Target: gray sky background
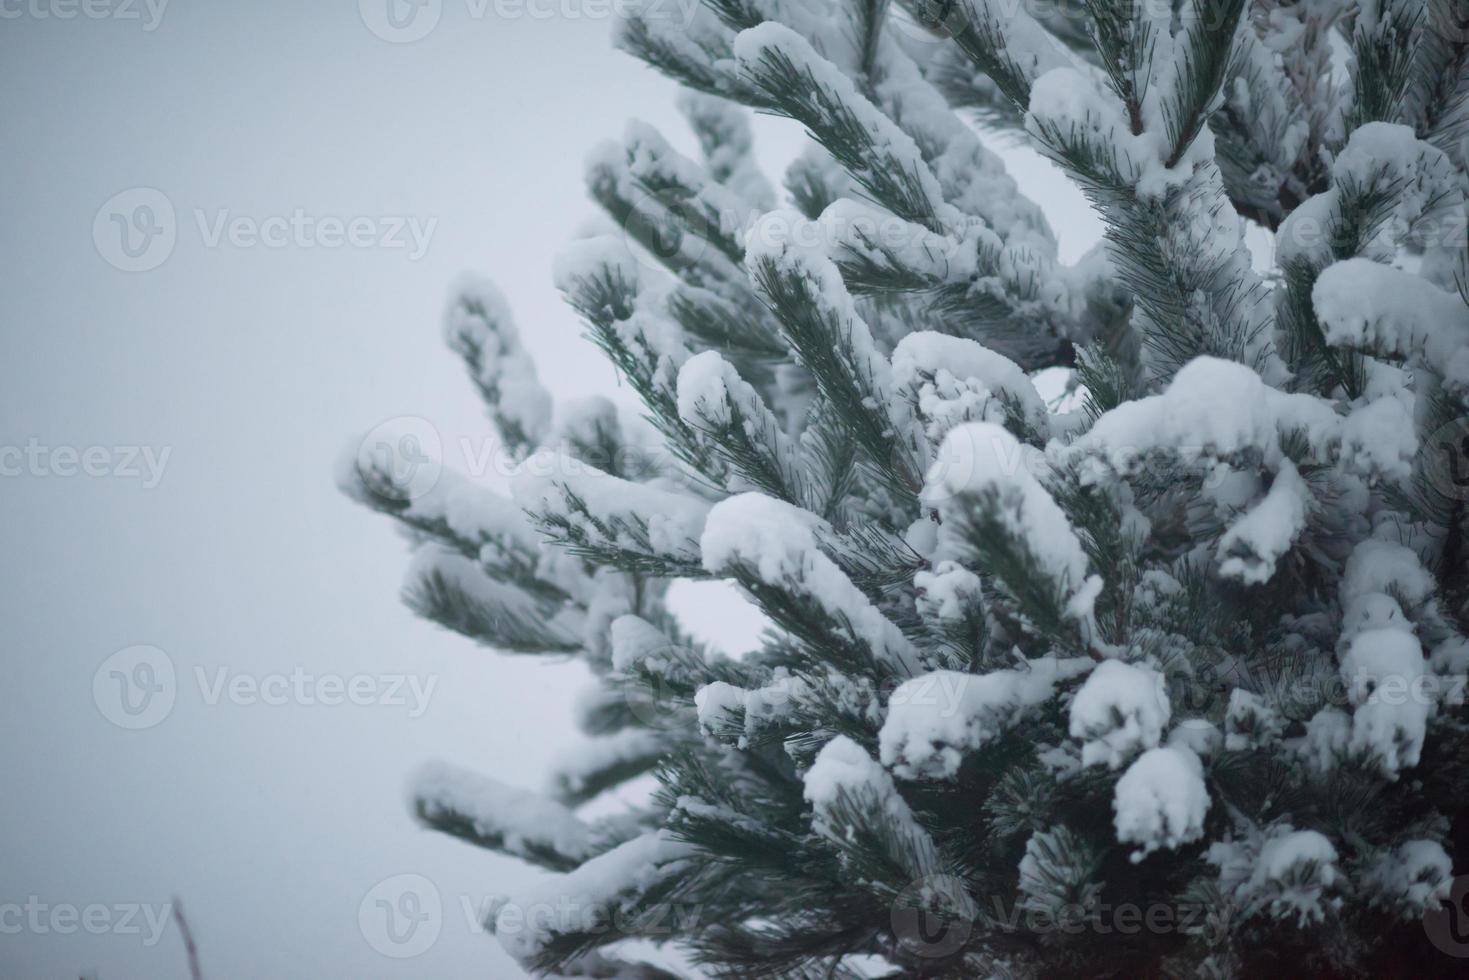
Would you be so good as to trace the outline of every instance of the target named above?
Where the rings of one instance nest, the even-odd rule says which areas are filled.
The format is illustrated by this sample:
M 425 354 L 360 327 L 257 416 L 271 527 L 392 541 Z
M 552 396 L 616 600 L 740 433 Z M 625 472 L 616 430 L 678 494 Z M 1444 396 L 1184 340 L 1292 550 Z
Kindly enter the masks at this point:
M 396 599 L 407 551 L 386 522 L 349 503 L 332 488 L 331 463 L 348 436 L 398 415 L 431 419 L 454 466 L 459 438 L 484 439 L 479 402 L 438 335 L 447 286 L 463 268 L 492 274 L 508 295 L 545 383 L 561 398 L 597 391 L 627 399 L 549 283 L 552 255 L 593 212 L 580 184 L 584 153 L 636 115 L 693 149 L 673 107 L 676 87 L 609 47 L 605 0 L 549 0 L 531 8 L 443 0 L 436 28 L 414 43 L 388 43 L 371 33 L 355 0 L 305 4 L 172 0 L 158 19 L 138 0 L 2 0 L 0 23 L 0 127 L 5 178 L 0 183 L 0 452 L 47 452 L 39 473 L 0 476 L 5 673 L 0 688 L 5 790 L 0 796 L 0 977 L 184 978 L 183 943 L 172 925 L 150 946 L 142 915 L 125 924 L 126 909 L 184 899 L 207 977 L 507 977 L 519 972 L 463 911 L 540 873 L 415 828 L 404 804 L 404 777 L 423 760 L 440 757 L 533 787 L 550 759 L 576 745 L 569 704 L 586 680 L 582 668 L 493 655 L 414 619 Z M 408 705 L 210 702 L 194 672 L 257 682 L 294 672 L 384 683 L 395 674 L 437 684 L 420 717 Z M 298 212 L 311 220 L 367 218 L 379 236 L 398 218 L 435 223 L 422 257 L 410 248 L 209 243 L 220 217 L 256 224 Z M 159 191 L 175 209 L 177 237 L 169 257 L 151 271 L 121 272 L 93 242 L 93 219 L 114 194 L 140 187 Z M 163 650 L 177 673 L 176 702 L 156 726 L 128 731 L 112 723 L 94 698 L 93 677 L 114 652 L 142 644 Z M 384 957 L 359 925 L 359 907 L 377 884 L 400 873 L 425 876 L 445 906 L 437 941 L 414 959 Z M 1052 214 L 1069 260 L 1096 239 L 1099 228 L 1076 192 L 1032 153 L 1006 149 L 1015 176 Z M 711 603 L 694 626 L 740 647 L 753 621 L 731 602 Z M 761 153 L 777 175 L 801 137 L 788 123 L 761 121 Z M 170 453 L 156 487 L 126 473 L 128 446 Z M 71 474 L 65 451 L 92 449 L 96 475 Z M 51 914 L 90 906 L 98 935 Z M 41 902 L 40 924 L 15 918 Z

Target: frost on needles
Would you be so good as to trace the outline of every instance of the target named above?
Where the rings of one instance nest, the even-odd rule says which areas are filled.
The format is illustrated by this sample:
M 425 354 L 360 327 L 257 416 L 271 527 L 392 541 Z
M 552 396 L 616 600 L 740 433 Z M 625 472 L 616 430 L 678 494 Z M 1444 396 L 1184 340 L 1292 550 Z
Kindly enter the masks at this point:
M 1469 263 L 1464 252 L 1469 155 L 1469 5 L 1461 0 L 1201 0 L 1030 4 L 985 0 L 705 0 L 671 18 L 668 4 L 624 8 L 617 45 L 680 83 L 697 159 L 638 121 L 589 155 L 586 188 L 617 232 L 576 241 L 556 263 L 555 281 L 644 410 L 632 418 L 599 399 L 555 405 L 495 287 L 467 280 L 448 307 L 446 337 L 484 401 L 510 481 L 508 495 L 447 471 L 428 481 L 412 459 L 352 450 L 338 472 L 348 494 L 399 523 L 415 546 L 404 597 L 422 616 L 499 652 L 582 660 L 593 680 L 576 705 L 582 737 L 535 789 L 435 764 L 413 781 L 413 812 L 427 826 L 544 868 L 534 887 L 496 900 L 486 925 L 528 969 L 573 977 L 1449 976 L 1468 950 L 1430 920 L 1469 861 L 1468 639 Z M 1074 265 L 1060 261 L 1055 234 L 991 149 L 1001 140 L 1025 140 L 1077 184 L 1104 221 L 1105 240 Z M 760 648 L 737 658 L 696 641 L 663 603 L 678 579 L 732 582 L 770 621 Z M 749 109 L 796 120 L 811 138 L 776 190 L 754 164 Z M 1035 378 L 1069 377 L 1068 411 L 1041 397 Z M 1251 256 L 1248 225 L 1273 233 L 1274 254 Z

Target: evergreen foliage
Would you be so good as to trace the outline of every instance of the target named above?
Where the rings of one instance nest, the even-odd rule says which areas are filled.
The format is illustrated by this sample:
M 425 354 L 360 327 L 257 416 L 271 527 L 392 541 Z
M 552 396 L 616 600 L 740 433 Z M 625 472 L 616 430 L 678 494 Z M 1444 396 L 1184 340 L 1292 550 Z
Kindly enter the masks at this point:
M 662 969 L 603 955 L 627 938 L 672 944 L 700 972 L 724 977 L 1453 976 L 1469 951 L 1441 922 L 1456 872 L 1469 871 L 1469 515 L 1465 511 L 1469 392 L 1469 5 L 1461 0 L 1083 0 L 1029 4 L 983 0 L 700 0 L 690 20 L 656 4 L 625 13 L 619 46 L 688 87 L 681 102 L 703 156 L 689 160 L 641 123 L 590 156 L 587 187 L 622 233 L 577 242 L 558 263 L 556 281 L 646 410 L 629 420 L 598 399 L 552 409 L 503 302 L 488 284 L 468 282 L 449 306 L 447 338 L 467 366 L 514 471 L 511 500 L 447 472 L 426 489 L 400 458 L 349 454 L 340 477 L 350 495 L 399 523 L 418 549 L 404 594 L 416 612 L 481 644 L 514 653 L 581 657 L 597 679 L 580 712 L 588 743 L 550 776 L 543 796 L 435 766 L 415 784 L 415 813 L 428 826 L 552 871 L 535 890 L 504 898 L 488 926 L 528 969 L 582 976 L 666 976 Z M 1072 267 L 1058 261 L 1054 234 L 984 143 L 994 134 L 1027 139 L 1079 185 L 1106 224 L 1105 243 Z M 735 660 L 690 640 L 662 603 L 670 580 L 732 581 L 771 622 L 761 648 Z M 798 120 L 812 144 L 785 174 L 786 208 L 754 166 L 744 107 Z M 657 786 L 646 806 L 588 821 L 574 811 L 604 791 L 652 773 Z M 1045 404 L 1035 374 L 1070 370 L 1073 410 Z M 1246 221 L 1274 233 L 1275 254 L 1257 263 L 1244 244 Z

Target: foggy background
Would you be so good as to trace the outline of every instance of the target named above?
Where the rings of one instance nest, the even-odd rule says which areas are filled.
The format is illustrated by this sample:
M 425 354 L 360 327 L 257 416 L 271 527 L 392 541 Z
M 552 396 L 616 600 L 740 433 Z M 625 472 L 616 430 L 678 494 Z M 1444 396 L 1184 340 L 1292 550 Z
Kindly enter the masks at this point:
M 183 900 L 207 978 L 518 977 L 518 969 L 474 923 L 488 898 L 543 873 L 417 828 L 406 810 L 404 780 L 418 764 L 437 757 L 535 788 L 548 761 L 577 744 L 569 707 L 586 680 L 583 667 L 495 655 L 412 617 L 396 598 L 408 554 L 388 522 L 350 503 L 332 487 L 332 463 L 350 436 L 402 415 L 430 421 L 451 466 L 463 468 L 460 438 L 481 447 L 488 433 L 476 395 L 438 332 L 449 283 L 465 268 L 491 275 L 507 294 L 544 383 L 560 398 L 600 392 L 632 404 L 549 282 L 552 256 L 593 213 L 580 181 L 585 152 L 637 115 L 687 153 L 695 147 L 674 110 L 675 86 L 609 46 L 609 0 L 428 0 L 416 13 L 406 0 L 229 3 L 211 0 L 0 0 L 0 270 L 0 528 L 4 785 L 0 798 L 0 977 L 185 978 L 186 956 L 167 904 Z M 1048 209 L 1069 262 L 1098 238 L 1099 227 L 1075 190 L 1031 152 L 1002 148 L 1019 183 Z M 427 882 L 442 905 L 427 941 L 395 948 L 372 921 L 402 881 Z M 754 637 L 755 619 L 717 590 L 682 600 L 699 608 L 695 631 L 737 651 Z M 788 122 L 759 121 L 760 155 L 776 178 L 803 138 Z

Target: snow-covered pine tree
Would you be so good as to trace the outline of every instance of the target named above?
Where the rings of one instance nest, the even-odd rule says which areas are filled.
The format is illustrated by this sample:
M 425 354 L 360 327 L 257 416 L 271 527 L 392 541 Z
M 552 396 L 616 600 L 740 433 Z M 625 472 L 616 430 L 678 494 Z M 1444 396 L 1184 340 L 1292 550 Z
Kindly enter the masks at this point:
M 539 794 L 436 766 L 415 783 L 415 810 L 424 824 L 551 871 L 533 893 L 507 897 L 489 925 L 529 969 L 664 977 L 662 969 L 605 958 L 606 946 L 630 938 L 674 943 L 703 972 L 734 977 L 1419 975 L 1448 971 L 1469 948 L 1434 915 L 1466 854 L 1469 490 L 1460 469 L 1469 432 L 1469 316 L 1464 233 L 1469 121 L 1469 10 L 1461 0 L 902 0 L 701 0 L 690 20 L 657 3 L 623 18 L 617 43 L 688 88 L 681 104 L 703 153 L 689 160 L 641 123 L 591 155 L 587 184 L 619 232 L 578 242 L 557 265 L 556 282 L 646 408 L 646 426 L 597 401 L 562 409 L 558 426 L 502 300 L 489 285 L 467 284 L 449 307 L 448 329 L 517 468 L 511 501 L 448 473 L 429 488 L 409 484 L 394 459 L 353 454 L 343 472 L 349 493 L 401 523 L 419 545 L 405 594 L 419 614 L 498 651 L 580 656 L 598 679 L 580 710 L 588 740 Z M 1062 265 L 1048 224 L 984 144 L 995 132 L 1029 140 L 1077 182 L 1106 223 L 1105 242 L 1075 266 Z M 672 579 L 733 581 L 772 622 L 761 650 L 734 660 L 694 643 L 661 603 Z M 812 142 L 785 174 L 786 206 L 755 168 L 742 106 L 798 120 Z M 659 788 L 646 806 L 592 821 L 576 810 L 604 790 L 652 772 Z M 1074 411 L 1041 399 L 1034 376 L 1070 368 Z M 1242 236 L 1247 221 L 1274 232 L 1275 254 L 1258 272 Z

